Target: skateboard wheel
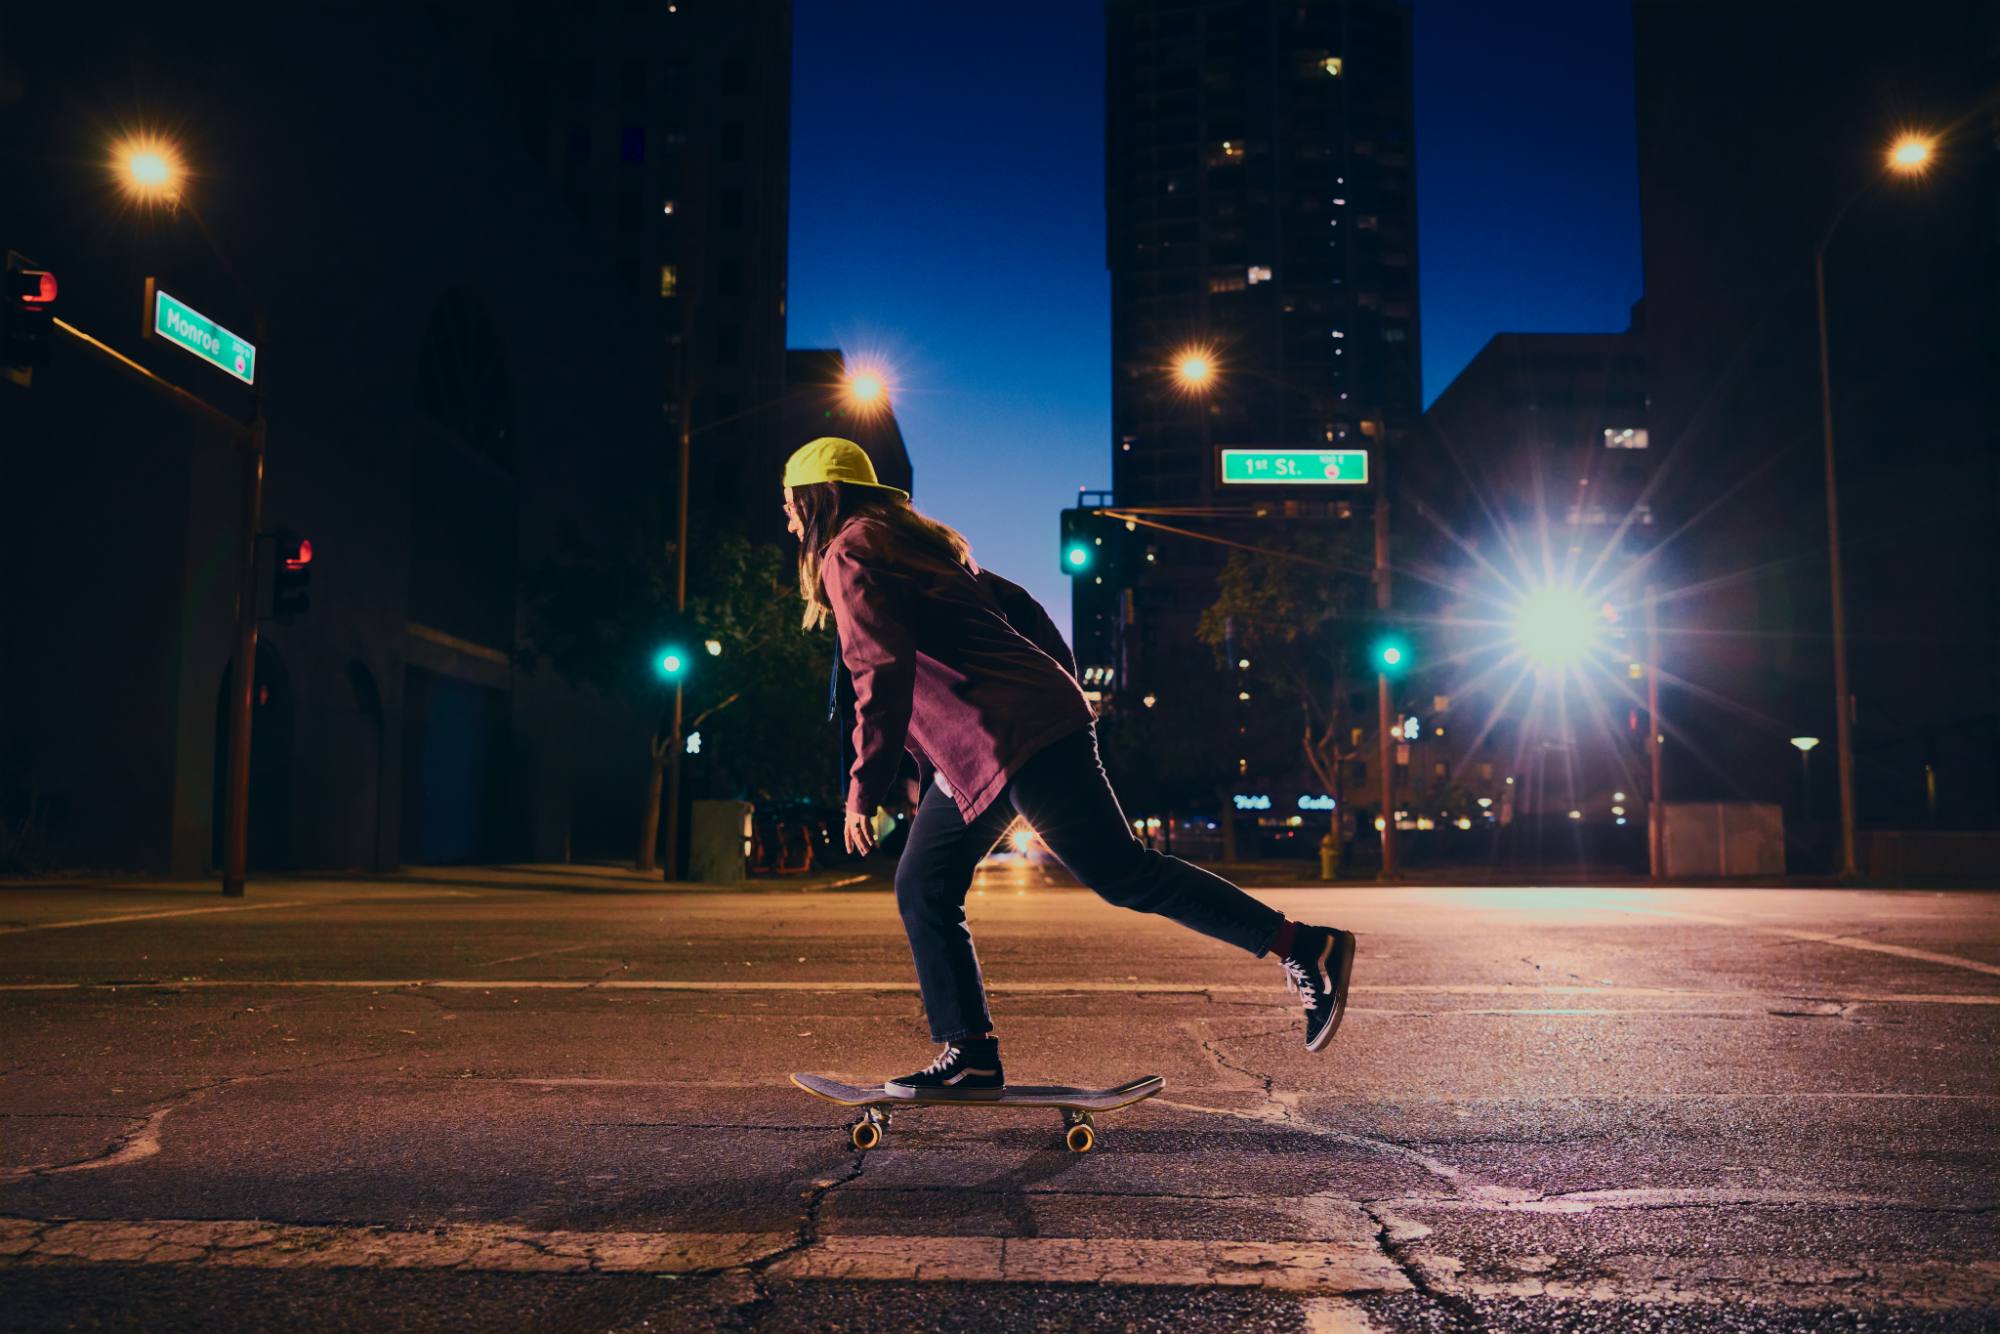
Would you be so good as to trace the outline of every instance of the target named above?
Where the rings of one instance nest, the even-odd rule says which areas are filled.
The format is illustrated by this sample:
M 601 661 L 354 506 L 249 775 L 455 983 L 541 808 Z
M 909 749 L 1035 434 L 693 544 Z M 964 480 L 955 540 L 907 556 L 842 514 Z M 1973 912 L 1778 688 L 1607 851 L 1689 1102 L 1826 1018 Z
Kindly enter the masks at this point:
M 881 1141 L 881 1130 L 873 1120 L 864 1119 L 853 1126 L 851 1132 L 851 1140 L 857 1150 L 866 1151 L 877 1147 Z
M 1070 1126 L 1066 1134 L 1066 1144 L 1071 1152 L 1080 1154 L 1088 1152 L 1094 1145 L 1094 1131 L 1088 1123 L 1078 1122 Z

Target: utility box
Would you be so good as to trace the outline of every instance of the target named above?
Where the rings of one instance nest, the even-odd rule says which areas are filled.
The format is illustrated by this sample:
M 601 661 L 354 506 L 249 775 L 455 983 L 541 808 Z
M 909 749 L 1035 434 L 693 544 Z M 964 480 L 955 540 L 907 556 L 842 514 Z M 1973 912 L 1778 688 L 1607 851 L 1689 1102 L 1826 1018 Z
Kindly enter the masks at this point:
M 1663 825 L 1664 871 L 1669 879 L 1784 875 L 1784 835 L 1782 807 L 1774 803 L 1716 802 L 1712 803 L 1667 803 Z
M 739 800 L 698 800 L 693 802 L 689 847 L 689 878 L 698 883 L 737 884 L 745 880 L 751 847 L 753 803 Z

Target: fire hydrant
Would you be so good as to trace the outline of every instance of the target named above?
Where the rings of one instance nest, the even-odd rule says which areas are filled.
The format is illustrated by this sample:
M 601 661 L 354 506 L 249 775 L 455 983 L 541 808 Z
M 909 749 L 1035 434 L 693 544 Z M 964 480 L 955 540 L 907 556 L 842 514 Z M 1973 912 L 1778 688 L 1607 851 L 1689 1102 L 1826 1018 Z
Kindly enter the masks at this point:
M 1322 880 L 1331 881 L 1338 879 L 1339 868 L 1340 843 L 1334 834 L 1330 831 L 1323 835 L 1319 845 L 1320 875 Z

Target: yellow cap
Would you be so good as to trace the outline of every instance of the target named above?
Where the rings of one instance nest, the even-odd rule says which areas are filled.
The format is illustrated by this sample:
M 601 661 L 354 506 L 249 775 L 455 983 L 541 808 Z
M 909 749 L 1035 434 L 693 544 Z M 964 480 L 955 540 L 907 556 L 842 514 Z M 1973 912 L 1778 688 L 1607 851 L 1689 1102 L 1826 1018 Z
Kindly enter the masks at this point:
M 836 437 L 820 437 L 799 448 L 788 458 L 783 475 L 783 486 L 792 487 L 827 482 L 866 486 L 886 491 L 902 499 L 909 500 L 909 492 L 879 483 L 872 461 L 863 449 L 853 441 Z

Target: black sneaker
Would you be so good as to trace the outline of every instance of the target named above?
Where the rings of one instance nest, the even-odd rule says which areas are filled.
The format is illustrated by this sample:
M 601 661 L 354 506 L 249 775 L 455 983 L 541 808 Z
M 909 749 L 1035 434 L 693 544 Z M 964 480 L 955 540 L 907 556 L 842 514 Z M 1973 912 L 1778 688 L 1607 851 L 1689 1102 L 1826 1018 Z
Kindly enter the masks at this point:
M 885 1082 L 884 1089 L 890 1097 L 962 1100 L 991 1100 L 1000 1098 L 1005 1090 L 1005 1082 L 996 1039 L 951 1042 L 928 1067 L 913 1074 Z
M 1315 1052 L 1321 1049 L 1336 1033 L 1346 1008 L 1351 970 L 1356 947 L 1354 934 L 1342 930 L 1301 925 L 1296 929 L 1291 950 L 1281 959 L 1288 986 L 1303 1003 L 1306 1022 L 1306 1050 Z

